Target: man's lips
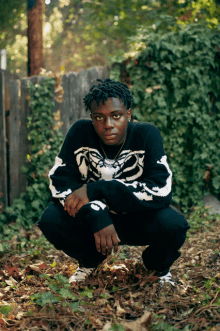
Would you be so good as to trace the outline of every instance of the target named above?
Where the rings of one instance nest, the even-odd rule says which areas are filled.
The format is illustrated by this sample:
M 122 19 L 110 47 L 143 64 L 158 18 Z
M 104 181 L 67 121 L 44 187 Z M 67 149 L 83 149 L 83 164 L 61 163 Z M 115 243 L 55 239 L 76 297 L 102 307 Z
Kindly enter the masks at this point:
M 104 135 L 106 139 L 111 139 L 115 137 L 117 135 L 115 134 L 107 134 L 109 135 Z

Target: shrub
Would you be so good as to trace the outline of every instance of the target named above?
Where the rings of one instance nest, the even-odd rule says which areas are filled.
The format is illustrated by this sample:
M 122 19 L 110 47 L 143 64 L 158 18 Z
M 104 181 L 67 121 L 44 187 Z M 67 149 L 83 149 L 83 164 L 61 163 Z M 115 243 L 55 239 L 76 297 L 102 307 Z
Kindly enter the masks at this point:
M 15 222 L 18 228 L 22 226 L 28 228 L 32 226 L 33 222 L 37 221 L 48 203 L 50 196 L 48 181 L 48 173 L 54 163 L 55 156 L 58 154 L 60 146 L 63 141 L 63 135 L 59 128 L 63 124 L 60 122 L 59 109 L 55 114 L 54 109 L 54 92 L 58 91 L 59 95 L 55 97 L 61 101 L 60 95 L 64 90 L 59 86 L 60 82 L 60 78 L 56 76 L 52 77 L 48 76 L 40 78 L 41 83 L 33 84 L 30 80 L 29 87 L 29 91 L 30 95 L 29 99 L 31 115 L 28 119 L 29 134 L 28 138 L 31 142 L 31 153 L 27 157 L 27 164 L 21 167 L 22 172 L 26 173 L 28 181 L 28 186 L 26 192 L 22 193 L 19 198 L 14 200 L 11 206 L 6 208 L 4 212 L 0 214 L 0 232 L 7 232 L 5 225 L 10 222 Z
M 182 207 L 183 212 L 187 212 L 192 205 L 201 201 L 205 192 L 209 191 L 217 196 L 220 191 L 220 96 L 220 35 L 218 31 L 205 25 L 190 24 L 185 27 L 170 24 L 165 28 L 163 24 L 163 29 L 157 28 L 161 23 L 158 20 L 152 28 L 141 28 L 138 35 L 134 38 L 136 48 L 127 56 L 123 62 L 114 65 L 112 77 L 116 78 L 121 68 L 121 80 L 125 82 L 130 86 L 135 102 L 133 112 L 138 120 L 151 122 L 159 128 L 163 138 L 165 150 L 173 175 L 173 203 Z M 140 50 L 136 51 L 138 46 Z

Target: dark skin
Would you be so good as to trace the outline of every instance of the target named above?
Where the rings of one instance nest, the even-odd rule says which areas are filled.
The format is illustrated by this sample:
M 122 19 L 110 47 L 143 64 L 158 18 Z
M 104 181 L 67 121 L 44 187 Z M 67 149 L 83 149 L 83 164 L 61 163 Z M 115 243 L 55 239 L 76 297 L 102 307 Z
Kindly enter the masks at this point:
M 100 103 L 98 106 L 95 101 L 92 102 L 90 115 L 96 132 L 103 144 L 110 145 L 120 145 L 125 142 L 128 122 L 131 116 L 131 109 L 127 109 L 123 102 L 118 98 L 110 98 L 104 103 L 106 104 Z M 113 248 L 115 253 L 117 253 L 120 240 L 113 224 L 112 224 L 104 228 L 94 234 L 97 252 L 102 252 L 103 255 L 110 255 Z M 76 190 L 71 194 L 67 198 L 64 205 L 64 209 L 68 212 L 70 216 L 75 217 L 78 212 L 89 200 L 87 194 L 87 186 L 85 183 L 82 187 Z

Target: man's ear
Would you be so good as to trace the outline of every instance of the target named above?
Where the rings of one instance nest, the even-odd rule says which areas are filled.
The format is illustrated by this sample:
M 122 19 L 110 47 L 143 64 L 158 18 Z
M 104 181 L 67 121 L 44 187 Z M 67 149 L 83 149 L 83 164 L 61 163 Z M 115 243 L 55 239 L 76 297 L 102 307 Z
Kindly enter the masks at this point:
M 127 114 L 130 119 L 131 117 L 132 111 L 130 107 L 127 111 Z
M 90 113 L 90 117 L 92 120 L 92 113 Z

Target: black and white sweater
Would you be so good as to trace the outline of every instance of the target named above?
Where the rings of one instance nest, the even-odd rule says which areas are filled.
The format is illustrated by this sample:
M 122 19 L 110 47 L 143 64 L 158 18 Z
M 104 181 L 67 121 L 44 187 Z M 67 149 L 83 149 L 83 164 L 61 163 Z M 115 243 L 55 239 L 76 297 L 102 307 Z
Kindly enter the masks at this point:
M 161 136 L 158 129 L 153 124 L 145 123 L 129 122 L 126 139 L 123 149 L 115 160 L 113 160 L 120 147 L 103 145 L 107 158 L 104 155 L 99 138 L 94 129 L 91 120 L 77 120 L 72 126 L 67 134 L 59 154 L 55 159 L 55 164 L 49 173 L 50 185 L 52 200 L 57 201 L 64 205 L 66 197 L 87 182 L 87 193 L 89 200 L 90 207 L 97 211 L 107 209 L 116 213 L 125 213 L 160 209 L 170 205 L 172 196 L 172 173 L 168 165 L 166 156 L 164 150 Z

